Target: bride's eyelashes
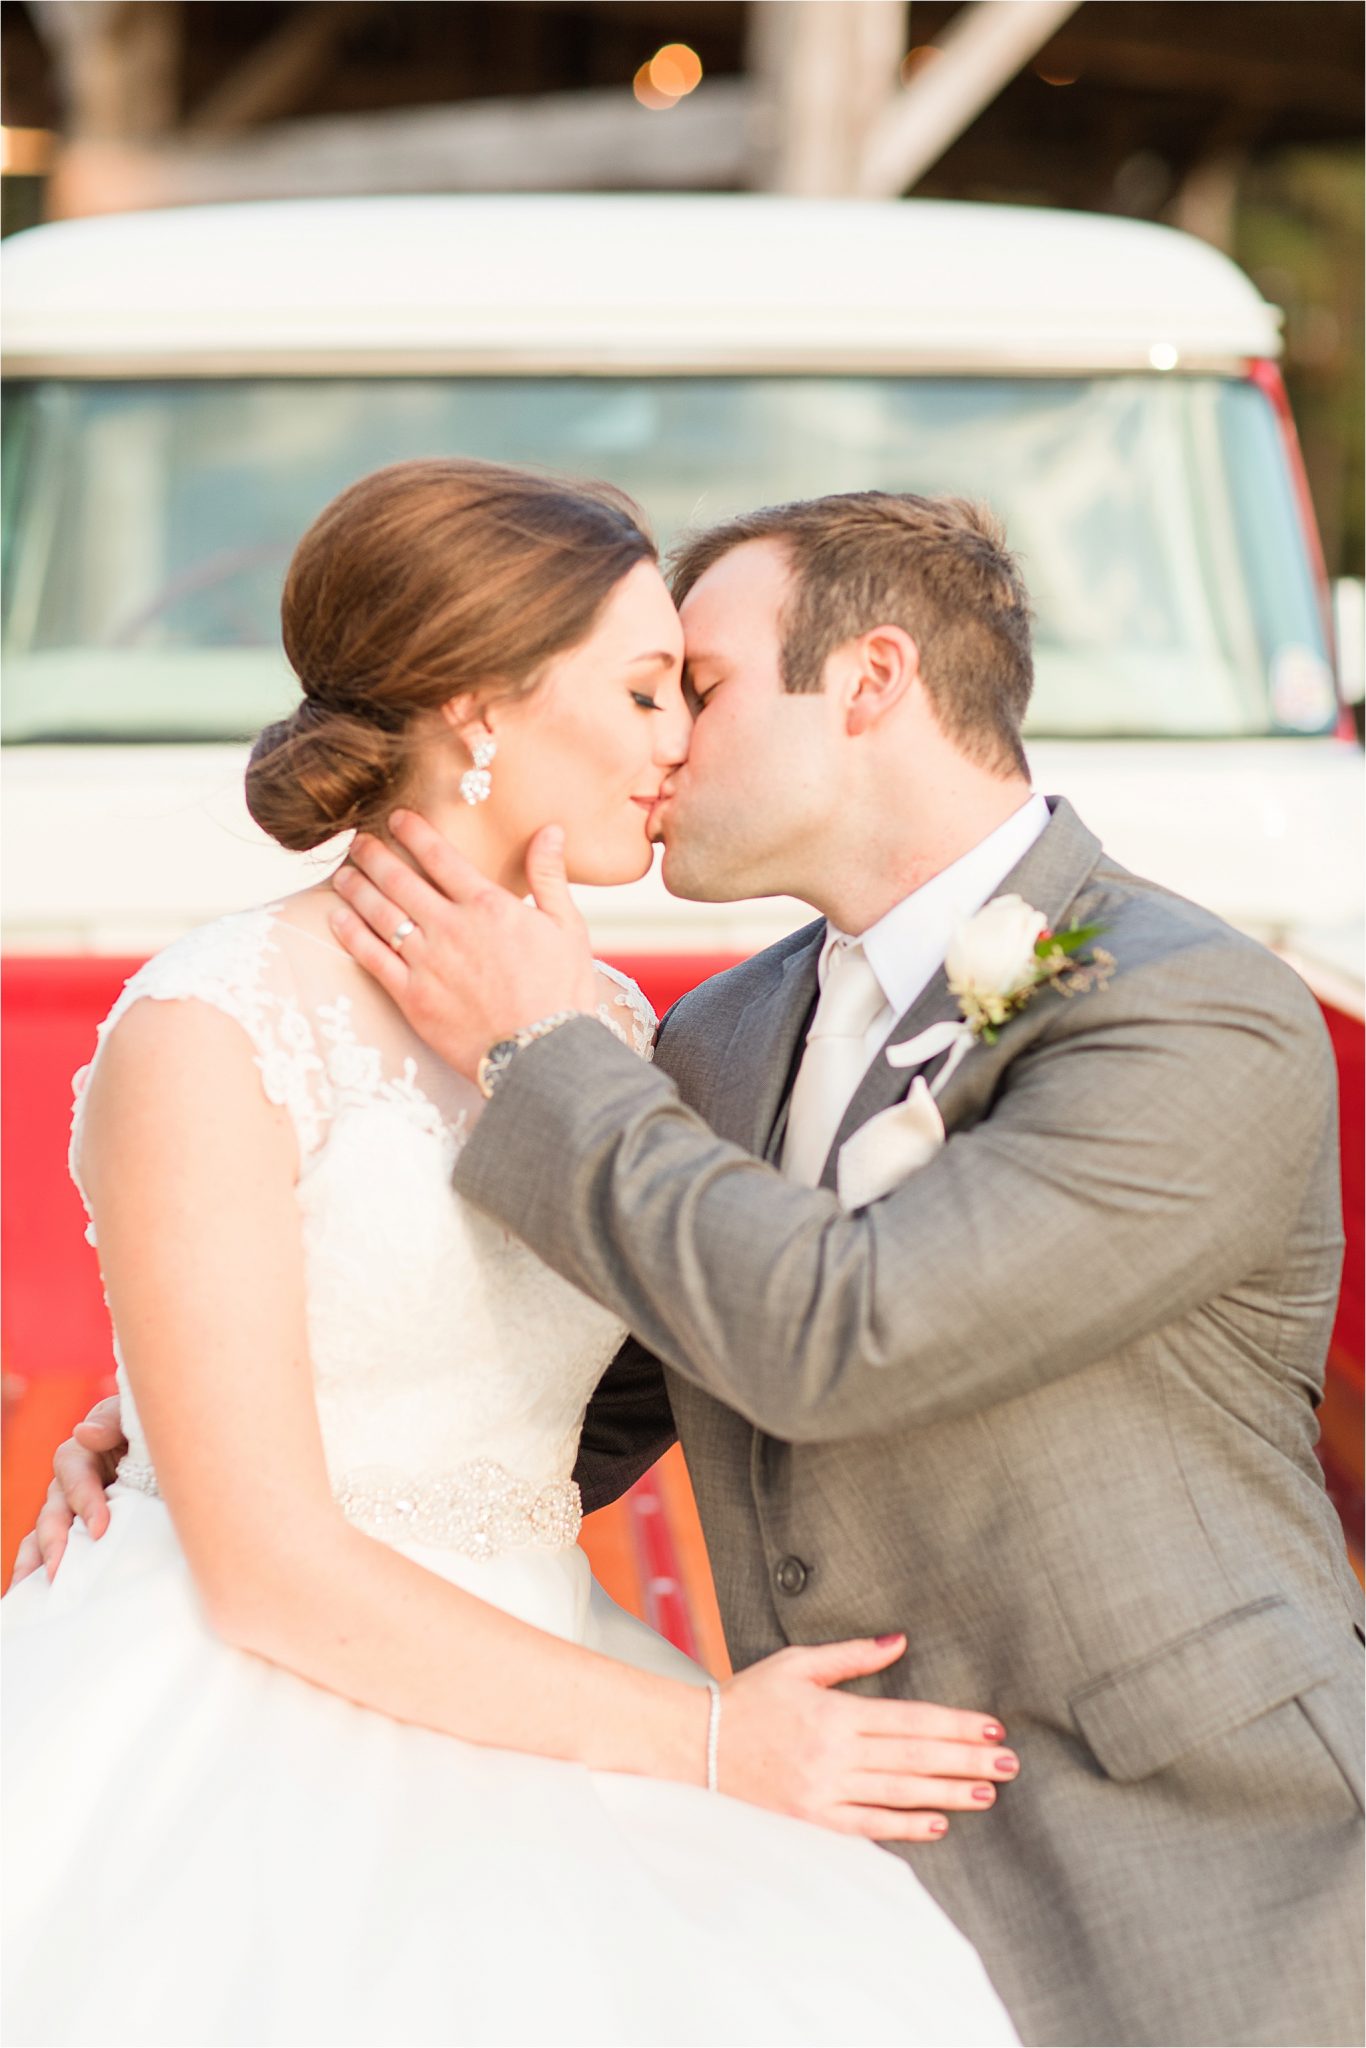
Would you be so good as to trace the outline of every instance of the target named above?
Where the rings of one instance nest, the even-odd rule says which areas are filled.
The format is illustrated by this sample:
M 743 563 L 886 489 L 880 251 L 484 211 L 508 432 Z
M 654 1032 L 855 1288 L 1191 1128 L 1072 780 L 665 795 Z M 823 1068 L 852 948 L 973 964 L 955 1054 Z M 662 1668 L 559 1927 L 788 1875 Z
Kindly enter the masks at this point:
M 658 711 L 663 709 L 657 699 L 644 692 L 631 691 L 632 701 L 643 709 Z

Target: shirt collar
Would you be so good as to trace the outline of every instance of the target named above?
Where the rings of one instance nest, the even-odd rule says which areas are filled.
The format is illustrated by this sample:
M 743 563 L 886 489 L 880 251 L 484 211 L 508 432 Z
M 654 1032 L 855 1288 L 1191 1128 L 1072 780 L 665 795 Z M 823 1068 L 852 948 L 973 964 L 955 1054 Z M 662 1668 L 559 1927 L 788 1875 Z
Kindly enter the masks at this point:
M 983 907 L 1049 823 L 1051 815 L 1044 797 L 1034 792 L 1014 814 L 968 852 L 902 900 L 860 936 L 864 952 L 892 1009 L 900 1016 L 906 1012 L 942 964 L 957 927 Z M 819 980 L 823 987 L 829 953 L 849 936 L 828 925 L 819 960 Z

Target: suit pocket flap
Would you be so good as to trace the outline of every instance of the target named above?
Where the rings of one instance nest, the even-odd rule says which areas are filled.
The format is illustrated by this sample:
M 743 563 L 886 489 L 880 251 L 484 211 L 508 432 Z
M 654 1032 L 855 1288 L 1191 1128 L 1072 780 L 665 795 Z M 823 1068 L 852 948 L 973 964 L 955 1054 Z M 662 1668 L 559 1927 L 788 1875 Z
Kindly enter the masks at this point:
M 1280 1596 L 1269 1596 L 1220 1616 L 1156 1652 L 1083 1688 L 1069 1701 L 1075 1723 L 1108 1777 L 1121 1783 L 1141 1780 L 1218 1736 L 1230 1732 L 1330 1677 L 1332 1660 L 1299 1612 Z

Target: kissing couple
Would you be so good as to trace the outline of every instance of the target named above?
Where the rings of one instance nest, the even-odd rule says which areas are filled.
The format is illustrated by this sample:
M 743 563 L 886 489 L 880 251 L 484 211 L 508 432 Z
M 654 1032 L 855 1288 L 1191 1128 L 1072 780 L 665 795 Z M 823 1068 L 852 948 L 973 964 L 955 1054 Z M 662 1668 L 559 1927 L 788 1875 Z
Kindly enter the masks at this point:
M 11 2040 L 56 2043 L 1340 2043 L 1360 2040 L 1361 1599 L 1312 1449 L 1341 1256 L 1333 1058 L 1314 1001 L 1289 969 L 1215 917 L 1116 866 L 1065 801 L 1032 793 L 1020 734 L 1033 680 L 1027 591 L 993 520 L 964 502 L 865 492 L 765 510 L 684 540 L 667 588 L 638 510 L 615 491 L 458 458 L 395 465 L 344 491 L 301 540 L 283 592 L 284 645 L 304 695 L 255 745 L 246 792 L 255 819 L 288 848 L 357 835 L 330 879 L 189 933 L 127 983 L 78 1082 L 72 1148 L 118 1336 L 120 1397 L 77 1432 L 5 1604 L 10 1859 L 5 1987 Z M 582 1512 L 615 1499 L 678 1435 L 693 1478 L 735 1674 L 721 1685 L 605 1598 L 575 1541 Z M 817 920 L 654 1018 L 635 987 L 594 959 L 567 888 L 642 876 L 657 839 L 669 888 L 694 899 L 799 895 Z

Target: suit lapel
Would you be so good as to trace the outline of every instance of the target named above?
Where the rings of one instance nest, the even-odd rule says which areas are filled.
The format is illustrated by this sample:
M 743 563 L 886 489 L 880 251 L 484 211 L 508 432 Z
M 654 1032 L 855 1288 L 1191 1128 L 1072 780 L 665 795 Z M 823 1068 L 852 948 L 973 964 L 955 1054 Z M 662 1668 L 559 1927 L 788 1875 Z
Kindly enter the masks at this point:
M 1050 798 L 1051 821 L 992 895 L 1016 894 L 1042 912 L 1052 928 L 1067 922 L 1067 912 L 1094 869 L 1102 851 L 1099 841 L 1082 823 L 1065 798 Z M 959 1010 L 942 965 L 910 1008 L 894 1026 L 851 1099 L 826 1160 L 820 1185 L 833 1190 L 836 1186 L 839 1149 L 858 1128 L 908 1094 L 916 1069 L 893 1068 L 884 1057 L 888 1047 L 902 1043 L 934 1023 L 957 1019 Z M 938 1105 L 947 1123 L 960 1077 L 985 1053 L 977 1047 L 959 1067 Z
M 775 1127 L 788 1092 L 792 1071 L 815 998 L 819 955 L 826 928 L 822 919 L 799 935 L 800 942 L 784 959 L 770 982 L 742 1009 L 731 1036 L 723 1064 L 724 1079 L 708 1108 L 708 1119 L 718 1134 L 762 1157 L 768 1156 Z

